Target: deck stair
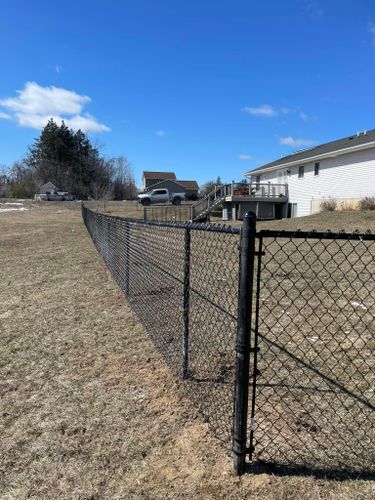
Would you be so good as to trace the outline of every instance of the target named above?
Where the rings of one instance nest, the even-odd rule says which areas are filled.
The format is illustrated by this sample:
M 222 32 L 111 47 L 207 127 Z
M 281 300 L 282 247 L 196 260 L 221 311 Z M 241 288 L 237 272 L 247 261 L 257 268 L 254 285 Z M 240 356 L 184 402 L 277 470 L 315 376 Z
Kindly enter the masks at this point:
M 222 204 L 226 197 L 231 195 L 233 192 L 233 184 L 221 184 L 215 186 L 215 188 L 211 191 L 204 197 L 199 200 L 191 206 L 191 220 L 195 222 L 206 220 L 209 217 L 210 213 L 218 209 Z
M 262 183 L 236 183 L 232 182 L 227 184 L 219 184 L 211 191 L 207 195 L 200 199 L 191 206 L 191 221 L 196 222 L 200 222 L 208 220 L 211 213 L 218 210 L 222 205 L 224 201 L 231 202 L 247 202 L 251 201 L 286 202 L 288 199 L 288 184 L 274 184 L 270 182 Z

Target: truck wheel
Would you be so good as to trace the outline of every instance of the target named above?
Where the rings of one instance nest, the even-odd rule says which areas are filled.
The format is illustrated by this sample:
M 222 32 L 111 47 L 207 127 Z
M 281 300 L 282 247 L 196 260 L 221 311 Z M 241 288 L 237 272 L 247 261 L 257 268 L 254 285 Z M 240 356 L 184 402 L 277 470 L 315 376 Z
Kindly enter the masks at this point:
M 174 197 L 173 204 L 176 205 L 181 205 L 181 198 L 177 197 L 175 199 Z
M 150 199 L 146 198 L 147 199 L 143 199 L 141 203 L 143 204 L 141 205 L 148 206 L 150 205 Z

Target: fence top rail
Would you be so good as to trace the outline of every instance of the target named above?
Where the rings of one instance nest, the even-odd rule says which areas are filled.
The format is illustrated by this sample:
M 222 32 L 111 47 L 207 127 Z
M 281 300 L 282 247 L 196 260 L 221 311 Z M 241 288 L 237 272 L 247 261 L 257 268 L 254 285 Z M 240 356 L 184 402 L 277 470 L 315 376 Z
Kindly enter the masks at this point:
M 257 237 L 268 238 L 289 238 L 312 239 L 326 239 L 349 240 L 360 240 L 375 241 L 375 233 L 371 233 L 370 231 L 364 232 L 366 233 L 356 231 L 352 232 L 347 232 L 343 231 L 335 232 L 328 230 L 323 232 L 314 230 L 310 231 L 304 231 L 298 230 L 294 231 L 276 230 L 262 230 L 257 233 Z
M 190 228 L 190 229 L 199 231 L 214 232 L 240 235 L 241 229 L 237 227 L 208 223 L 187 222 L 169 221 L 150 221 L 142 219 L 138 219 L 104 214 L 100 212 L 96 212 L 82 205 L 84 209 L 92 213 L 106 218 L 112 220 L 117 220 L 135 225 L 139 225 L 152 226 L 182 229 Z

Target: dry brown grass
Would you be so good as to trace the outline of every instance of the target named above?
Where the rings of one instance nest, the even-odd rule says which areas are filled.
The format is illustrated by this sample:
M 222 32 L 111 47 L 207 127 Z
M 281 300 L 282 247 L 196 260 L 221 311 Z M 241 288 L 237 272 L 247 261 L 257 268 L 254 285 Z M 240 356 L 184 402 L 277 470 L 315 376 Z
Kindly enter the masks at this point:
M 80 212 L 71 205 L 57 204 L 29 205 L 30 211 L 21 213 L 13 212 L 0 214 L 0 388 L 1 407 L 0 420 L 0 495 L 2 499 L 44 498 L 79 499 L 173 499 L 188 498 L 211 499 L 223 498 L 282 499 L 371 499 L 375 497 L 375 483 L 371 481 L 335 481 L 303 476 L 246 475 L 239 479 L 232 474 L 231 460 L 224 453 L 190 404 L 179 395 L 175 382 L 155 351 L 152 344 L 103 264 L 82 224 Z M 348 220 L 333 213 L 333 219 L 322 221 L 333 229 L 340 229 Z M 374 217 L 361 223 L 374 226 Z

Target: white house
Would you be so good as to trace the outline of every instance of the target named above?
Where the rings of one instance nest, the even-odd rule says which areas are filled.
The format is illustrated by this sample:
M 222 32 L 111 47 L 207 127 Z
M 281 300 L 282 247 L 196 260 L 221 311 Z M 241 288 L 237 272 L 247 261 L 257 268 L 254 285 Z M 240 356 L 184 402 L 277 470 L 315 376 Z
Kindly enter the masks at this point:
M 259 185 L 266 183 L 287 185 L 288 201 L 283 207 L 283 217 L 292 217 L 305 216 L 320 211 L 320 205 L 324 199 L 333 198 L 342 203 L 352 203 L 366 196 L 375 196 L 375 130 L 361 132 L 355 135 L 297 152 L 247 172 L 246 176 L 250 177 L 255 189 L 259 189 Z

